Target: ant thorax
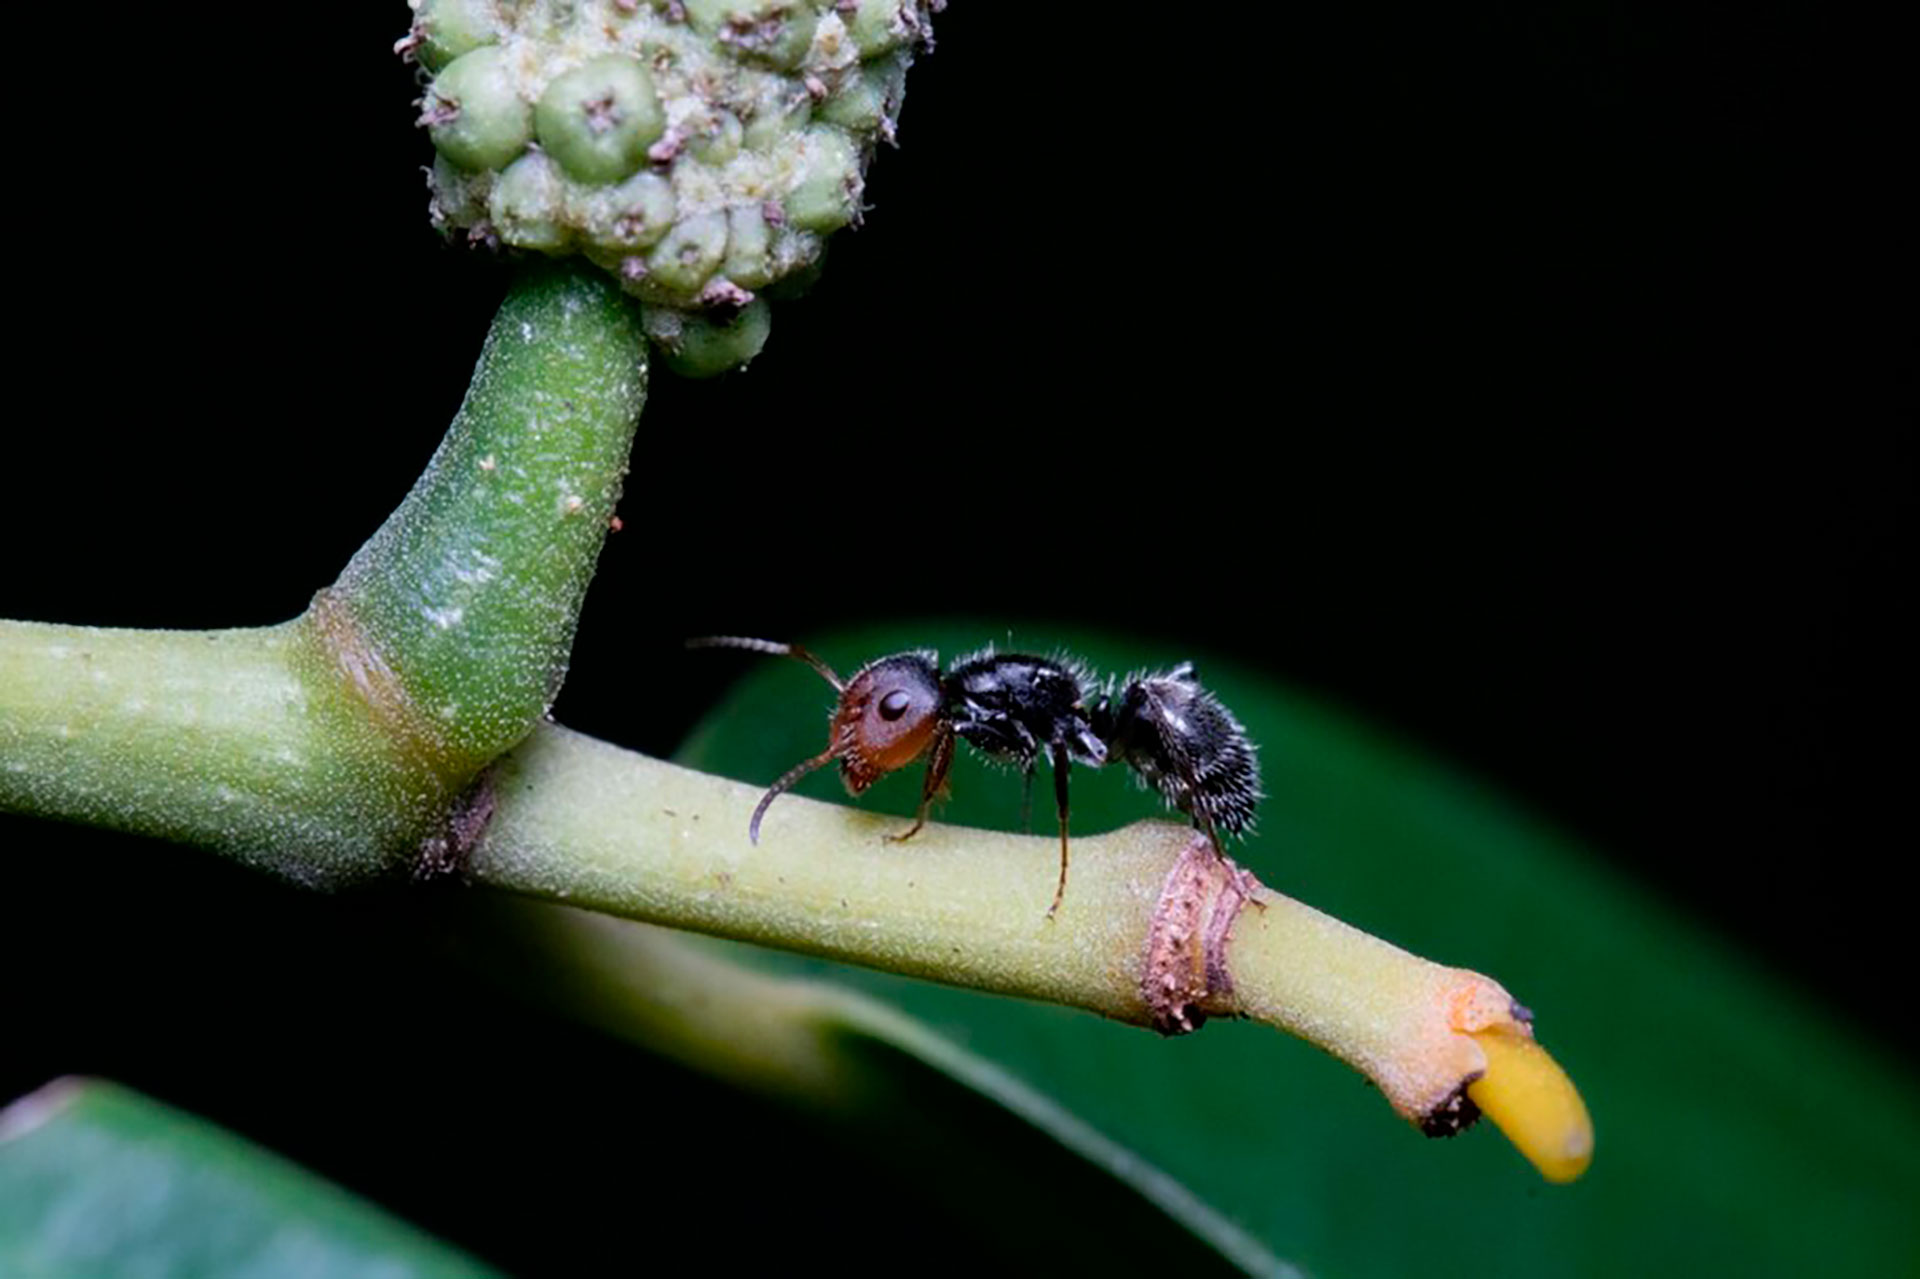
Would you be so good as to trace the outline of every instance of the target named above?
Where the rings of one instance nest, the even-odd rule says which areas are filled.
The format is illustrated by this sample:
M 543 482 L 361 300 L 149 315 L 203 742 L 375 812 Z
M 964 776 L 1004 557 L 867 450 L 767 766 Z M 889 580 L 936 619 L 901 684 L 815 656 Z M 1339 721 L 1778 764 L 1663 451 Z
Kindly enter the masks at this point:
M 1071 665 L 1045 657 L 987 652 L 960 660 L 946 676 L 947 713 L 954 732 L 982 752 L 1030 771 L 1039 755 L 1063 747 L 1068 757 L 1096 767 L 1106 763 L 1106 746 L 1093 731 L 1085 704 L 1084 676 Z

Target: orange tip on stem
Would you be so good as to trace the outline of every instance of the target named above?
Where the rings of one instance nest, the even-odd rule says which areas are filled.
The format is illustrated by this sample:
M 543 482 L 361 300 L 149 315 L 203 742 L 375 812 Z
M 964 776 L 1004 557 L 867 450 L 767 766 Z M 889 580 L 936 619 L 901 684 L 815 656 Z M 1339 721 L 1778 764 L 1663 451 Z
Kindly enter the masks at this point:
M 1473 1033 L 1486 1058 L 1486 1073 L 1468 1086 L 1468 1096 L 1550 1183 L 1568 1183 L 1582 1176 L 1591 1161 L 1594 1139 L 1591 1118 L 1573 1083 L 1551 1056 L 1528 1034 L 1514 1027 L 1497 1026 Z

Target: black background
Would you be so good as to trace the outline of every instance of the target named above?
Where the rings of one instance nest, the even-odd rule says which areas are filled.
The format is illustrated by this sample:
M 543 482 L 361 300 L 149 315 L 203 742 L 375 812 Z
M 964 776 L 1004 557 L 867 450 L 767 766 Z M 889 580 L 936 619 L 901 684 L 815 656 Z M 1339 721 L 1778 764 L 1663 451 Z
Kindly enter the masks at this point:
M 849 621 L 959 614 L 993 626 L 1047 618 L 1145 633 L 1175 655 L 1222 654 L 1320 692 L 1493 780 L 1897 1053 L 1912 1056 L 1911 1032 L 1883 1001 L 1904 972 L 1913 688 L 1911 405 L 1890 387 L 1904 357 L 1883 311 L 1903 295 L 1873 36 L 1790 4 L 1639 10 L 1604 4 L 1433 10 L 1344 6 L 1294 15 L 958 2 L 910 80 L 900 139 L 871 172 L 866 225 L 836 238 L 822 285 L 776 312 L 772 344 L 747 376 L 694 385 L 659 376 L 557 716 L 571 725 L 664 754 L 740 667 L 685 661 L 679 638 L 708 631 L 793 636 Z M 428 231 L 411 72 L 383 52 L 406 24 L 399 4 L 289 32 L 227 29 L 101 58 L 60 135 L 38 134 L 16 156 L 14 300 L 32 317 L 12 345 L 0 616 L 116 625 L 199 627 L 276 622 L 299 612 L 406 491 L 457 404 L 506 268 Z M 213 969 L 224 946 L 144 921 L 152 902 L 181 900 L 188 932 L 265 891 L 186 852 L 11 818 L 0 825 L 10 875 L 6 963 L 45 993 L 0 1082 L 17 1091 L 51 1070 L 110 1071 L 194 1102 L 191 1052 L 140 1041 L 185 1012 L 126 993 L 130 948 L 177 946 Z M 265 1112 L 239 1110 L 243 1128 L 285 1138 Z M 327 929 L 313 908 L 273 896 L 271 907 Z M 72 1011 L 97 997 L 123 1024 Z

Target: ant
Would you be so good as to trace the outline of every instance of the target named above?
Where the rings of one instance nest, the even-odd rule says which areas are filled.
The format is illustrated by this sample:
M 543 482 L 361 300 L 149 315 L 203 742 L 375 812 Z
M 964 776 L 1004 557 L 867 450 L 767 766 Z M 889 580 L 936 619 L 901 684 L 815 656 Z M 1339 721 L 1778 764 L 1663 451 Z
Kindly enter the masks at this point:
M 1260 793 L 1255 749 L 1235 717 L 1195 679 L 1190 661 L 1159 674 L 1135 673 L 1119 684 L 1095 685 L 1089 672 L 1071 660 L 986 651 L 961 659 L 943 674 L 936 653 L 919 650 L 878 658 L 844 681 L 820 658 L 797 644 L 730 636 L 690 639 L 687 646 L 734 648 L 806 661 L 834 687 L 840 698 L 830 720 L 828 749 L 792 768 L 772 784 L 751 815 L 749 835 L 757 844 L 761 820 L 772 802 L 810 772 L 838 759 L 848 793 L 858 796 L 879 778 L 923 758 L 928 762 L 914 825 L 890 839 L 905 841 L 924 827 L 931 804 L 943 791 L 958 737 L 993 759 L 1018 766 L 1024 774 L 1028 811 L 1035 764 L 1043 753 L 1051 762 L 1061 844 L 1060 876 L 1048 917 L 1053 917 L 1064 895 L 1069 864 L 1069 762 L 1099 767 L 1113 760 L 1127 763 L 1143 786 L 1158 791 L 1168 804 L 1188 814 L 1221 856 L 1220 833 L 1240 836 L 1251 829 Z

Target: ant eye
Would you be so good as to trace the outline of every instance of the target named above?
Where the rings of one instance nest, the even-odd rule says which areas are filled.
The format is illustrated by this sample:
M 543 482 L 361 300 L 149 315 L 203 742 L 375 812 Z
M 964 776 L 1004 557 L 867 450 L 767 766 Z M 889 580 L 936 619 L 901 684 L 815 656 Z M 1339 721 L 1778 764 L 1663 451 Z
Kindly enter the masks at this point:
M 879 712 L 882 718 L 888 721 L 899 720 L 910 708 L 912 699 L 906 691 L 896 689 L 883 697 L 879 704 Z

